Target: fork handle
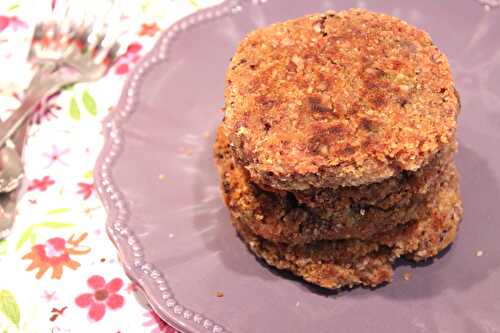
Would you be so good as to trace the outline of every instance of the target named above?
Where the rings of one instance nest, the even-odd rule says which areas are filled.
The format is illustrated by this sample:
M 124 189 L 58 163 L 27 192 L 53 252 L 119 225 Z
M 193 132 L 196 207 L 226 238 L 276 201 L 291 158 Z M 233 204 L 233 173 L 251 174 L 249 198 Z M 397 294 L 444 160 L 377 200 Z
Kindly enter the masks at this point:
M 27 91 L 27 93 L 21 104 L 11 115 L 6 121 L 0 124 L 0 147 L 3 147 L 7 141 L 11 138 L 30 116 L 32 110 L 37 104 L 41 100 L 57 86 L 51 84 L 45 85 L 37 84 L 46 71 L 44 69 L 40 69 L 33 78 Z
M 0 124 L 0 147 L 2 147 L 9 139 L 24 123 L 28 119 L 32 109 L 37 104 L 40 98 L 33 97 L 28 98 L 24 99 L 20 107 L 14 111 L 14 112 L 4 123 Z

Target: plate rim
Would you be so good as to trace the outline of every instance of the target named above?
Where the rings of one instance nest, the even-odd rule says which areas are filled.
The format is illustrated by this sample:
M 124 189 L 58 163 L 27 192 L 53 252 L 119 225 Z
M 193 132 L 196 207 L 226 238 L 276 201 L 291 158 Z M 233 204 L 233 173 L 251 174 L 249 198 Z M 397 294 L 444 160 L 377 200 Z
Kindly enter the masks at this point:
M 106 211 L 106 230 L 109 237 L 117 249 L 118 255 L 123 268 L 128 277 L 138 285 L 140 291 L 154 312 L 170 325 L 179 331 L 187 333 L 205 332 L 222 333 L 230 332 L 214 320 L 203 315 L 202 310 L 198 312 L 179 303 L 175 298 L 173 290 L 168 286 L 168 282 L 163 275 L 145 256 L 140 243 L 134 232 L 126 225 L 130 218 L 130 213 L 124 196 L 114 182 L 111 173 L 116 160 L 120 156 L 123 146 L 120 126 L 126 123 L 131 114 L 136 111 L 136 99 L 142 78 L 152 67 L 169 60 L 168 53 L 176 39 L 188 28 L 212 20 L 229 15 L 240 10 L 244 0 L 224 0 L 219 4 L 198 10 L 178 20 L 162 33 L 152 49 L 143 57 L 127 77 L 114 111 L 102 120 L 104 141 L 103 147 L 97 159 L 94 169 L 94 175 L 97 192 Z M 252 0 L 252 4 L 264 3 L 266 0 Z M 125 259 L 133 257 L 133 261 Z
M 122 145 L 121 125 L 127 122 L 130 115 L 137 110 L 135 98 L 143 76 L 154 66 L 169 60 L 169 53 L 177 38 L 181 38 L 182 32 L 187 28 L 231 14 L 235 10 L 241 9 L 240 5 L 250 3 L 254 5 L 258 5 L 271 0 L 224 0 L 217 5 L 198 10 L 178 20 L 162 33 L 151 50 L 143 57 L 127 77 L 114 111 L 107 115 L 102 122 L 103 126 L 104 145 L 99 155 L 94 168 L 94 175 L 97 192 L 106 211 L 106 232 L 115 246 L 123 268 L 128 277 L 138 285 L 140 291 L 154 312 L 163 320 L 180 332 L 191 333 L 213 332 L 218 333 L 229 332 L 229 329 L 217 323 L 215 319 L 206 317 L 203 313 L 203 309 L 194 310 L 178 302 L 175 298 L 175 291 L 170 288 L 162 273 L 151 264 L 144 255 L 140 242 L 132 230 L 127 227 L 130 215 L 125 198 L 113 181 L 111 174 L 115 160 L 120 156 Z

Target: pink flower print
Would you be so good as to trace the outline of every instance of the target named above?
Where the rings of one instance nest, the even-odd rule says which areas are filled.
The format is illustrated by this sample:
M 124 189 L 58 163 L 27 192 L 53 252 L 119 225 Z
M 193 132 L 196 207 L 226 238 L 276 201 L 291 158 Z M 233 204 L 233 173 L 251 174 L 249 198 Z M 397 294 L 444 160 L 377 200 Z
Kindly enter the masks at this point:
M 22 28 L 20 29 L 25 29 L 29 26 L 25 22 L 19 19 L 15 16 L 12 16 L 10 22 L 11 25 L 14 31 L 17 31 L 17 29 Z
M 117 64 L 115 71 L 115 74 L 120 75 L 121 75 L 125 74 L 129 72 L 129 67 L 127 63 L 123 63 L 125 64 Z
M 144 314 L 148 319 L 147 321 L 143 323 L 143 327 L 150 327 L 152 328 L 151 333 L 177 333 L 177 331 L 162 320 L 155 312 L 151 311 L 148 312 Z
M 34 108 L 32 112 L 33 112 L 33 123 L 40 124 L 44 119 L 49 120 L 54 119 L 52 118 L 57 118 L 56 112 L 62 108 L 56 104 L 56 98 L 62 93 L 59 91 L 48 96 L 37 104 Z
M 10 19 L 8 17 L 4 16 L 0 16 L 0 32 L 7 28 L 10 23 Z
M 46 290 L 44 290 L 44 295 L 41 297 L 43 298 L 48 302 L 54 301 L 59 299 L 56 294 L 56 291 L 50 292 Z
M 121 308 L 124 304 L 124 300 L 123 296 L 119 295 L 118 292 L 123 286 L 123 281 L 119 278 L 112 279 L 110 282 L 106 283 L 103 277 L 98 275 L 95 275 L 90 277 L 87 281 L 88 286 L 92 289 L 92 293 L 84 293 L 80 295 L 75 299 L 75 303 L 81 308 L 85 308 L 89 307 L 88 315 L 91 320 L 96 321 L 100 321 L 104 316 L 107 308 L 114 310 Z
M 50 176 L 46 176 L 41 179 L 42 180 L 34 179 L 33 179 L 32 183 L 28 186 L 27 190 L 30 191 L 37 189 L 43 192 L 47 190 L 47 188 L 55 183 L 54 180 L 50 179 Z
M 83 195 L 84 200 L 87 200 L 91 195 L 95 189 L 95 185 L 92 183 L 85 183 L 81 182 L 79 183 L 78 184 L 79 188 L 80 188 L 77 193 Z
M 10 26 L 15 31 L 16 31 L 20 28 L 24 28 L 23 29 L 27 28 L 27 24 L 16 16 L 0 16 L 0 32 L 1 32 Z
M 132 42 L 127 48 L 127 52 L 126 50 L 125 57 L 128 53 L 128 55 L 132 54 L 136 54 L 142 49 L 142 45 L 141 44 L 137 42 Z
M 134 293 L 138 291 L 139 289 L 137 284 L 133 282 L 131 282 L 131 284 L 130 282 L 126 288 L 127 293 Z
M 54 118 L 57 118 L 56 112 L 62 108 L 56 104 L 56 98 L 61 94 L 60 90 L 48 96 L 44 99 L 37 103 L 37 104 L 33 109 L 32 114 L 33 112 L 32 121 L 34 123 L 39 124 L 45 119 L 48 121 Z M 18 94 L 14 92 L 13 97 L 21 102 L 23 98 Z M 16 110 L 12 109 L 9 109 L 11 110 L 6 110 L 12 112 Z
M 67 163 L 63 161 L 62 156 L 70 152 L 69 148 L 63 149 L 64 150 L 59 150 L 57 146 L 53 145 L 52 148 L 52 152 L 50 153 L 43 153 L 43 156 L 47 158 L 49 160 L 49 164 L 44 168 L 48 168 L 51 167 L 54 163 L 58 162 L 65 166 L 69 166 L 68 165 Z
M 126 53 L 121 56 L 117 60 L 115 68 L 115 73 L 118 75 L 122 75 L 128 73 L 130 69 L 130 65 L 137 62 L 140 57 L 139 53 L 142 48 L 142 45 L 136 42 L 129 44 Z

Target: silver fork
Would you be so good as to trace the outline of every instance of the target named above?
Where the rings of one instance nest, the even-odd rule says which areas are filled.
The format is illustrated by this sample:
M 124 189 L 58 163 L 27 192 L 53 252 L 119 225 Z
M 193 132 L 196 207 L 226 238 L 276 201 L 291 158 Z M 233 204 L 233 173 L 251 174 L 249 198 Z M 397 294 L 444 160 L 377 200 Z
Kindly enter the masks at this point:
M 96 80 L 102 77 L 116 60 L 121 45 L 115 40 L 104 44 L 106 37 L 106 24 L 99 28 L 103 30 L 96 31 L 92 21 L 87 19 L 82 22 L 75 22 L 71 20 L 69 9 L 65 11 L 65 17 L 60 21 L 43 22 L 36 25 L 29 53 L 28 60 L 36 66 L 36 72 L 27 90 L 26 95 L 20 107 L 4 122 L 0 124 L 0 148 L 13 135 L 29 117 L 34 106 L 47 95 L 60 89 L 64 86 L 70 84 Z
M 26 129 L 24 125 L 29 118 L 33 107 L 48 95 L 69 84 L 96 80 L 102 77 L 114 63 L 118 56 L 120 45 L 117 41 L 117 34 L 114 39 L 109 37 L 107 28 L 111 27 L 105 16 L 101 18 L 101 24 L 96 23 L 96 17 L 91 15 L 83 15 L 83 19 L 79 21 L 72 18 L 70 6 L 59 10 L 64 12 L 63 19 L 59 20 L 60 15 L 53 15 L 52 19 L 36 25 L 29 53 L 28 59 L 35 67 L 35 74 L 32 79 L 20 107 L 4 122 L 0 124 L 0 156 L 8 156 L 10 160 L 0 172 L 0 192 L 9 192 L 0 195 L 0 239 L 7 236 L 14 221 L 17 196 L 17 191 L 10 192 L 17 187 L 22 179 L 23 171 L 21 157 Z M 14 135 L 15 150 L 4 145 Z M 113 4 L 108 10 L 114 10 Z M 65 4 L 63 0 L 58 2 Z

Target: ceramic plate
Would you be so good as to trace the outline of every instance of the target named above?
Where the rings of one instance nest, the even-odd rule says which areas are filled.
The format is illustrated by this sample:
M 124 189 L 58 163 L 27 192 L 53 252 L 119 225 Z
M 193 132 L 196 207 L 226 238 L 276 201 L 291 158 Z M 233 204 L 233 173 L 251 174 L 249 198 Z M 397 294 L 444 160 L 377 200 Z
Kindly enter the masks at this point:
M 495 8 L 495 1 L 488 0 L 489 5 L 472 0 L 371 1 L 325 0 L 269 0 L 265 1 L 230 1 L 187 17 L 165 32 L 155 49 L 138 65 L 126 85 L 117 109 L 105 123 L 107 140 L 96 170 L 98 188 L 109 214 L 108 231 L 117 247 L 127 273 L 140 285 L 154 310 L 166 321 L 184 332 L 444 332 L 500 332 L 500 140 L 500 8 Z M 458 238 L 451 248 L 433 262 L 415 266 L 405 263 L 399 264 L 392 284 L 373 290 L 358 288 L 338 293 L 321 290 L 270 268 L 255 258 L 236 236 L 218 191 L 218 180 L 212 159 L 214 132 L 222 117 L 223 85 L 226 67 L 240 39 L 248 32 L 258 27 L 313 12 L 351 8 L 360 7 L 395 15 L 429 32 L 438 47 L 448 55 L 462 100 L 459 130 L 460 149 L 457 162 L 461 175 L 465 214 Z M 413 273 L 410 282 L 401 277 L 407 272 Z

